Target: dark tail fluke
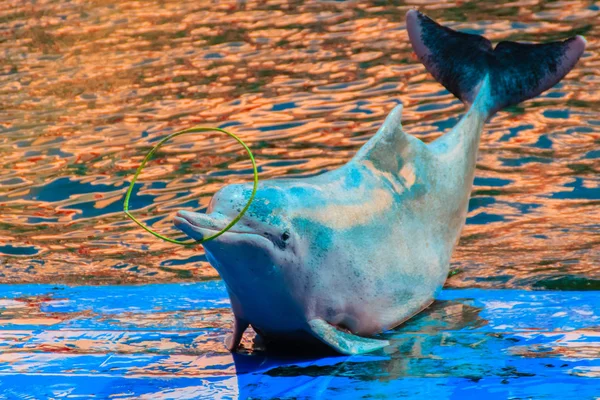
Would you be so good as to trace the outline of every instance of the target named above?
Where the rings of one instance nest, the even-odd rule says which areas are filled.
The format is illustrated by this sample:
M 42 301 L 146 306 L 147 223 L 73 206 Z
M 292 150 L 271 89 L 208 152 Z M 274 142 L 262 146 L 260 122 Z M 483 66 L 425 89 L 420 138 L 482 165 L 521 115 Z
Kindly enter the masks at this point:
M 457 32 L 442 26 L 416 10 L 410 10 L 406 16 L 407 28 L 413 48 L 419 59 L 434 77 L 438 81 L 452 93 L 468 105 L 472 105 L 487 74 L 489 81 L 489 97 L 486 101 L 486 110 L 489 116 L 503 108 L 536 96 L 558 83 L 574 66 L 584 52 L 586 41 L 582 36 L 576 36 L 561 42 L 555 42 L 543 44 L 527 44 L 507 41 L 501 42 L 493 48 L 491 42 L 482 36 Z

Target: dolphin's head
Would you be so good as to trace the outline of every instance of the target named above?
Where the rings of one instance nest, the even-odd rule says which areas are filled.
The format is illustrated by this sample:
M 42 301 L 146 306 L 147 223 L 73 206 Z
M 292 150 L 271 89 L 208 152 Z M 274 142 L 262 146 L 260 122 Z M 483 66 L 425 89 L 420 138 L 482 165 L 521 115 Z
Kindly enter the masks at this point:
M 270 275 L 275 265 L 279 265 L 283 262 L 289 263 L 295 256 L 297 239 L 290 220 L 286 214 L 288 200 L 285 192 L 275 187 L 266 187 L 258 190 L 249 208 L 242 218 L 228 231 L 215 239 L 205 242 L 204 246 L 210 257 L 216 258 L 217 264 L 228 264 L 226 260 L 235 260 L 237 264 L 246 262 L 243 260 L 254 260 L 251 273 Z M 237 216 L 247 203 L 252 191 L 252 185 L 236 184 L 224 187 L 214 195 L 205 213 L 182 211 L 178 212 L 173 223 L 192 239 L 199 240 L 213 235 L 221 230 Z M 264 263 L 257 262 L 264 259 Z
M 285 292 L 284 282 L 286 271 L 299 263 L 299 238 L 291 223 L 288 204 L 289 200 L 286 192 L 275 185 L 266 186 L 262 184 L 246 213 L 230 230 L 216 238 L 203 244 L 209 261 L 217 270 L 225 282 L 232 298 L 232 305 L 242 308 L 237 312 L 260 314 L 260 310 L 272 310 L 275 304 L 282 302 L 282 298 L 290 298 Z M 225 187 L 216 193 L 210 203 L 206 213 L 179 211 L 173 223 L 191 238 L 197 240 L 213 235 L 221 230 L 237 216 L 247 203 L 252 193 L 252 185 L 234 184 Z M 248 320 L 252 320 L 251 315 L 244 315 Z

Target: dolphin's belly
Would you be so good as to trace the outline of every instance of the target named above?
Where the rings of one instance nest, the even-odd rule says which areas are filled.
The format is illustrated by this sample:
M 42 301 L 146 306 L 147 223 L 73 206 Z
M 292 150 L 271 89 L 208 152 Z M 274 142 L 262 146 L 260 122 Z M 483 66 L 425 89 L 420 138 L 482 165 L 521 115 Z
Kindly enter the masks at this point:
M 312 317 L 320 317 L 330 323 L 360 335 L 369 336 L 397 326 L 427 307 L 433 300 L 443 285 L 448 273 L 451 248 L 446 248 L 431 237 L 415 234 L 410 238 L 397 233 L 391 239 L 380 243 L 380 246 L 364 247 L 355 252 L 349 247 L 337 252 L 318 269 L 310 286 L 315 287 L 306 296 L 312 307 L 308 312 Z
M 411 286 L 400 286 L 396 287 L 388 293 L 382 292 L 376 295 L 363 294 L 360 299 L 347 299 L 340 308 L 332 313 L 330 309 L 324 312 L 328 317 L 328 322 L 359 335 L 370 336 L 396 327 L 415 315 L 431 304 L 442 285 L 430 286 L 416 290 Z

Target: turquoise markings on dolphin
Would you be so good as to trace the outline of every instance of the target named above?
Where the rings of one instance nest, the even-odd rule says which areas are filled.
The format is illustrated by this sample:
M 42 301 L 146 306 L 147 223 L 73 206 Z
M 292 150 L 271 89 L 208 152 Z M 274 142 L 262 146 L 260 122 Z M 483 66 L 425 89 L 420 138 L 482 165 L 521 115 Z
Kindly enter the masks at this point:
M 357 354 L 377 350 L 389 344 L 372 336 L 401 324 L 428 306 L 442 287 L 448 273 L 451 255 L 465 222 L 480 138 L 485 121 L 500 109 L 535 96 L 557 83 L 575 64 L 584 51 L 586 41 L 580 36 L 565 41 L 538 45 L 503 42 L 494 47 L 482 36 L 456 32 L 442 26 L 413 9 L 406 16 L 408 34 L 417 56 L 435 78 L 468 106 L 468 111 L 451 131 L 429 144 L 405 133 L 401 124 L 402 106 L 394 107 L 376 134 L 343 167 L 310 178 L 261 181 L 255 197 L 247 212 L 234 228 L 204 245 L 209 262 L 216 268 L 226 285 L 235 317 L 234 333 L 226 342 L 232 352 L 238 347 L 244 331 L 250 324 L 267 345 L 294 341 L 294 348 L 303 343 L 315 348 L 318 343 L 343 354 Z M 201 239 L 222 228 L 248 201 L 250 185 L 229 185 L 215 194 L 205 214 L 180 210 L 174 224 L 193 239 Z

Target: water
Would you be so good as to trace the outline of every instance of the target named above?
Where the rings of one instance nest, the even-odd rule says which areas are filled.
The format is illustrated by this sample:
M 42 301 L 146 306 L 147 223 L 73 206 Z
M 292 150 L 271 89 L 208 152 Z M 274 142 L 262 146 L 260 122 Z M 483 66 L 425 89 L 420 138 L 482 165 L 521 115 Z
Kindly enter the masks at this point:
M 229 299 L 223 281 L 145 285 L 91 286 L 23 284 L 0 286 L 0 397 L 7 399 L 276 399 L 473 399 L 596 399 L 600 386 L 600 329 L 600 291 L 575 292 L 477 289 L 443 290 L 433 305 L 398 328 L 383 334 L 391 345 L 374 354 L 348 356 L 325 354 L 315 357 L 252 349 L 252 335 L 245 334 L 243 341 L 244 348 L 231 354 L 223 344 L 232 327 Z
M 121 211 L 124 193 L 137 166 L 149 148 L 168 133 L 197 124 L 225 127 L 240 135 L 254 150 L 262 179 L 319 174 L 344 164 L 373 133 L 395 104 L 403 102 L 405 130 L 427 142 L 452 128 L 464 107 L 428 75 L 412 53 L 404 24 L 404 12 L 413 6 L 456 29 L 485 35 L 492 40 L 548 41 L 583 33 L 589 46 L 576 68 L 558 86 L 539 97 L 497 115 L 487 127 L 482 140 L 468 220 L 452 262 L 453 274 L 446 286 L 570 289 L 600 288 L 600 74 L 598 4 L 580 1 L 518 1 L 498 6 L 495 1 L 447 3 L 414 1 L 404 4 L 385 2 L 224 2 L 172 1 L 148 2 L 99 0 L 94 2 L 4 1 L 0 4 L 0 161 L 0 282 L 116 283 L 199 280 L 217 277 L 199 248 L 186 249 L 158 241 L 127 220 Z M 223 135 L 189 135 L 174 140 L 145 170 L 131 207 L 153 229 L 176 236 L 171 220 L 178 209 L 203 210 L 213 193 L 227 183 L 251 181 L 250 165 L 240 147 Z

